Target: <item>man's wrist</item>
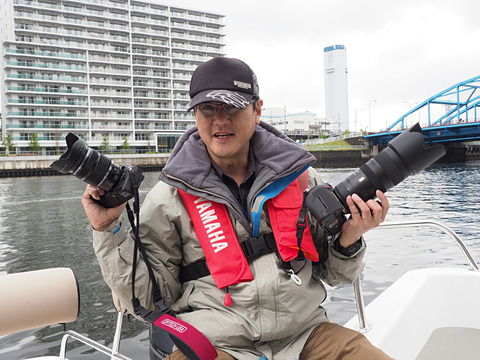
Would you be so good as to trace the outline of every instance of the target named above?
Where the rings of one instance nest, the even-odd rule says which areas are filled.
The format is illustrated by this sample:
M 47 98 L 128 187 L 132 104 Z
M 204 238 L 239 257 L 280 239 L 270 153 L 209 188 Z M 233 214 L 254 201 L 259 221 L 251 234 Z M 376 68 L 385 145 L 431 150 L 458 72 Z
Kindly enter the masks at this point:
M 121 228 L 122 223 L 120 218 L 116 218 L 118 219 L 115 219 L 109 223 L 103 224 L 96 226 L 92 225 L 93 230 L 100 232 L 110 232 L 114 234 L 116 234 Z
M 362 238 L 361 238 L 354 243 L 347 247 L 344 247 L 340 244 L 341 232 L 334 237 L 333 242 L 333 246 L 334 250 L 345 256 L 350 257 L 352 256 L 361 249 L 362 245 Z

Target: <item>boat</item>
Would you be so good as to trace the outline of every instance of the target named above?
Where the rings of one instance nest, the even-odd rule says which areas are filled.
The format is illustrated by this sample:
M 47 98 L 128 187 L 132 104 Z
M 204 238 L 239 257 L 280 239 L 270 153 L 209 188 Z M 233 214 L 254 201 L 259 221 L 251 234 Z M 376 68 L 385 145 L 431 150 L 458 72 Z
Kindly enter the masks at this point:
M 379 228 L 416 227 L 431 226 L 441 230 L 454 240 L 466 258 L 468 266 L 455 268 L 448 267 L 419 269 L 408 271 L 365 307 L 361 289 L 360 275 L 354 282 L 355 299 L 357 304 L 357 315 L 351 318 L 344 326 L 360 331 L 375 345 L 397 360 L 435 360 L 458 359 L 467 360 L 480 359 L 480 271 L 477 264 L 462 241 L 454 231 L 439 222 L 431 221 L 412 221 L 380 224 Z M 108 356 L 113 360 L 130 360 L 119 352 L 123 317 L 124 313 L 118 311 L 114 339 L 111 349 L 100 343 L 102 339 L 95 340 L 71 330 L 66 331 L 62 339 L 58 356 L 46 356 L 31 358 L 31 360 L 48 360 L 67 359 L 67 346 L 69 341 L 79 341 L 93 349 Z M 72 281 L 69 271 L 62 269 L 64 276 L 69 278 L 66 282 L 70 284 L 69 295 L 62 295 L 66 304 L 62 320 L 58 320 L 58 316 L 41 320 L 44 326 L 60 322 L 71 321 L 78 306 L 78 283 L 75 288 L 76 278 Z M 38 326 L 38 321 L 30 325 L 27 316 L 18 327 L 12 326 L 9 330 L 17 331 Z M 58 293 L 51 289 L 44 294 L 58 298 Z M 0 323 L 0 333 L 7 331 Z M 65 294 L 65 286 L 61 285 L 61 292 Z M 43 303 L 47 304 L 52 299 L 46 298 Z M 6 310 L 0 308 L 0 317 L 5 316 L 1 312 Z
M 379 228 L 416 227 L 430 226 L 441 230 L 454 240 L 467 260 L 468 266 L 461 268 L 427 268 L 408 271 L 377 297 L 366 307 L 364 307 L 360 281 L 360 277 L 355 280 L 354 287 L 357 306 L 357 314 L 345 324 L 346 327 L 360 331 L 376 346 L 392 357 L 398 360 L 449 360 L 456 359 L 467 360 L 480 359 L 480 272 L 477 264 L 462 241 L 454 231 L 440 223 L 433 221 L 414 221 L 410 222 L 389 223 L 381 224 Z

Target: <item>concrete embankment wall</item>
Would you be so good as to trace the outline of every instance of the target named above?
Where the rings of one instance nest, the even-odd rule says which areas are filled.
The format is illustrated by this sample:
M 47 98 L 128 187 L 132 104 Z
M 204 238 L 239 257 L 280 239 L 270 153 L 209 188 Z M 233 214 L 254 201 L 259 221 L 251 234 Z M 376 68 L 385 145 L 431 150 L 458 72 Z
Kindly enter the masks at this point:
M 59 156 L 5 156 L 0 158 L 0 178 L 11 177 L 34 176 L 59 175 L 59 173 L 50 167 L 51 163 L 58 160 Z M 121 155 L 107 155 L 113 162 L 119 165 L 129 164 L 139 166 L 142 171 L 160 171 L 164 166 L 168 160 L 169 154 L 123 154 Z
M 0 158 L 0 178 L 11 177 L 41 176 L 56 175 L 60 174 L 50 167 L 51 163 L 58 160 L 59 156 L 4 156 Z M 317 160 L 313 167 L 357 167 L 365 163 L 370 158 L 365 153 L 359 150 L 348 150 L 346 151 L 311 151 Z M 143 172 L 152 171 L 160 171 L 164 166 L 168 160 L 169 154 L 137 154 L 133 155 L 107 155 L 113 162 L 119 165 L 127 164 L 139 166 Z
M 317 160 L 314 166 L 319 168 L 324 167 L 328 168 L 353 167 L 358 167 L 364 164 L 372 157 L 378 153 L 379 149 L 370 149 L 368 150 L 357 150 L 335 151 L 311 151 Z M 437 161 L 437 163 L 463 163 L 475 161 L 480 161 L 480 146 L 476 145 L 467 145 L 459 143 L 461 144 L 445 144 L 446 155 Z
M 317 160 L 313 166 L 313 167 L 318 168 L 326 167 L 327 168 L 358 167 L 362 165 L 367 162 L 370 158 L 368 151 L 354 150 L 346 150 L 342 151 L 311 151 Z
M 476 145 L 452 143 L 453 144 L 445 144 L 446 154 L 444 157 L 439 160 L 439 163 L 463 163 L 473 161 L 480 161 L 480 146 Z
M 0 159 L 0 178 L 11 177 L 34 176 L 59 175 L 59 173 L 50 168 L 50 164 L 58 159 L 58 156 L 2 156 Z M 330 151 L 311 151 L 317 160 L 312 166 L 318 168 L 349 168 L 347 167 L 356 168 L 367 162 L 375 153 L 368 150 L 334 150 Z M 132 155 L 107 155 L 112 161 L 119 165 L 127 164 L 139 166 L 143 172 L 152 171 L 160 171 L 164 166 L 168 160 L 169 154 L 136 154 Z M 457 148 L 447 148 L 447 155 L 438 162 L 450 163 L 455 162 L 480 161 L 480 146 L 470 147 L 461 146 Z

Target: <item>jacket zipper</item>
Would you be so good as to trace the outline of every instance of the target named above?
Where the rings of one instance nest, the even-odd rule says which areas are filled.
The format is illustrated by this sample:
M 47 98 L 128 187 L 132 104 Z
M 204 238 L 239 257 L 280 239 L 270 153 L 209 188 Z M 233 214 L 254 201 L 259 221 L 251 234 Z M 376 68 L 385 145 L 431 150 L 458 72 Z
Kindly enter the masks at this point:
M 243 211 L 240 212 L 237 208 L 236 204 L 234 203 L 229 199 L 221 195 L 201 189 L 194 187 L 182 180 L 173 176 L 169 175 L 169 174 L 164 172 L 165 176 L 169 178 L 179 182 L 185 185 L 185 186 L 201 193 L 208 194 L 212 196 L 220 198 L 224 200 L 230 204 L 233 209 L 243 217 L 244 216 Z M 249 219 L 250 229 L 252 225 L 250 220 Z

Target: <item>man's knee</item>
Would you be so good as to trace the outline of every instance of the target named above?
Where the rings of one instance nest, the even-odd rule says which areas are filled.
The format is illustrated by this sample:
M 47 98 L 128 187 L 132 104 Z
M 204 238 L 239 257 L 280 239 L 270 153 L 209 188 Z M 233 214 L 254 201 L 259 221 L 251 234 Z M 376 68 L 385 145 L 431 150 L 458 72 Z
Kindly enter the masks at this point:
M 314 329 L 308 339 L 300 356 L 300 360 L 312 360 L 325 358 L 332 359 L 364 359 L 375 360 L 392 359 L 383 352 L 383 351 L 376 347 L 362 334 L 358 332 L 333 323 L 322 323 Z

